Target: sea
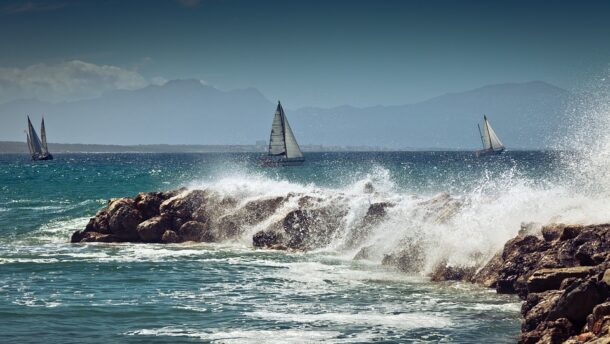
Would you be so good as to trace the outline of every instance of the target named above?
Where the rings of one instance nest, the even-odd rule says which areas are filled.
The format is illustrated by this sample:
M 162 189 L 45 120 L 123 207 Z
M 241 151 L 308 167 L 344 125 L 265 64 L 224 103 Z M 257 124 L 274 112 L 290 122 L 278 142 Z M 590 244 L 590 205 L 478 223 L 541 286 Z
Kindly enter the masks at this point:
M 258 153 L 148 154 L 55 154 L 55 160 L 33 162 L 25 155 L 0 155 L 0 342 L 17 343 L 515 343 L 520 331 L 520 300 L 514 295 L 497 295 L 494 290 L 463 282 L 430 282 L 429 274 L 440 261 L 455 266 L 478 266 L 502 249 L 504 243 L 522 230 L 533 230 L 550 222 L 593 223 L 610 220 L 604 171 L 596 184 L 592 176 L 603 164 L 582 165 L 567 151 L 510 151 L 498 156 L 475 158 L 472 152 L 355 152 L 307 153 L 303 167 L 260 167 Z M 252 248 L 252 233 L 266 227 L 266 222 L 252 225 L 243 237 L 219 243 L 151 244 L 70 244 L 70 237 L 112 198 L 134 196 L 139 192 L 170 190 L 180 187 L 207 189 L 243 202 L 279 196 L 306 195 L 341 206 L 340 221 L 342 227 L 326 245 L 307 252 L 263 250 Z M 372 203 L 387 202 L 393 205 L 359 248 L 346 245 L 347 236 Z M 407 239 L 416 237 L 423 259 L 419 270 L 409 272 L 382 263 L 385 255 L 408 248 L 402 247 Z M 299 205 L 288 202 L 272 215 L 280 218 Z M 367 259 L 353 259 L 360 248 L 367 246 L 373 253 Z

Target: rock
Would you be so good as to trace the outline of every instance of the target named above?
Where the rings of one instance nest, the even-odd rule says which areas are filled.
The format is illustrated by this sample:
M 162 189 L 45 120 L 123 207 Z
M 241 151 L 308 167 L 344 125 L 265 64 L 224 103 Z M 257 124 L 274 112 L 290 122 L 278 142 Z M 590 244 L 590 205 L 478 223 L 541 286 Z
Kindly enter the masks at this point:
M 382 261 L 382 265 L 395 267 L 404 272 L 411 273 L 417 273 L 423 270 L 425 259 L 425 253 L 422 245 L 417 239 L 413 239 L 410 241 L 403 241 L 400 246 L 402 250 L 384 255 Z
M 610 302 L 605 302 L 600 304 L 599 304 L 594 307 L 592 312 L 587 318 L 587 325 L 588 329 L 596 335 L 600 335 L 602 329 L 603 323 L 607 320 L 606 317 L 610 316 Z
M 256 233 L 253 237 L 253 246 L 259 248 L 264 248 L 279 247 L 283 242 L 284 238 L 282 234 L 271 230 L 266 231 L 260 231 Z
M 446 265 L 446 262 L 442 262 L 437 264 L 430 276 L 432 281 L 450 281 L 471 280 L 474 275 L 476 271 L 476 267 L 468 267 L 450 266 Z
M 544 239 L 545 240 L 550 242 L 559 239 L 563 231 L 563 229 L 564 225 L 560 224 L 550 224 L 552 225 L 547 225 L 542 227 L 541 232 Z
M 562 318 L 566 318 L 575 324 L 582 325 L 586 324 L 586 318 L 592 311 L 596 305 L 604 301 L 607 296 L 598 289 L 596 281 L 589 279 L 581 283 L 575 282 L 567 289 L 563 293 L 549 313 L 548 319 L 551 320 Z
M 160 214 L 168 218 L 173 219 L 177 218 L 185 222 L 192 219 L 193 212 L 205 203 L 207 194 L 204 190 L 193 190 L 191 191 L 186 191 L 170 198 L 162 202 L 160 206 Z
M 196 221 L 188 221 L 181 226 L 177 233 L 177 234 L 181 241 L 211 242 L 212 242 L 216 239 L 211 232 L 208 224 Z
M 111 234 L 106 234 L 95 232 L 86 232 L 84 236 L 80 241 L 81 242 L 102 242 L 107 243 L 118 242 L 122 241 L 117 237 Z
M 535 293 L 555 289 L 559 289 L 563 280 L 567 278 L 581 278 L 590 274 L 592 270 L 590 267 L 585 267 L 577 266 L 579 267 L 564 268 L 544 269 L 536 270 L 527 281 L 527 288 L 529 293 Z
M 139 237 L 136 229 L 138 225 L 143 219 L 137 209 L 134 206 L 134 202 L 130 199 L 123 198 L 121 199 L 113 200 L 108 207 L 107 214 L 108 212 L 108 223 L 110 232 L 117 237 L 124 241 L 138 241 Z
M 180 242 L 180 239 L 176 232 L 172 230 L 165 230 L 165 231 L 162 236 L 161 241 L 165 243 L 176 243 Z
M 560 291 L 549 291 L 542 293 L 533 293 L 528 295 L 526 301 L 523 303 L 521 312 L 524 317 L 524 320 L 522 324 L 522 331 L 526 332 L 535 330 L 542 323 L 546 320 L 550 311 L 555 305 L 562 294 Z
M 499 271 L 503 263 L 502 257 L 502 253 L 498 252 L 492 259 L 485 264 L 485 266 L 475 273 L 471 280 L 471 282 L 479 284 L 489 288 L 496 288 L 499 275 Z
M 167 219 L 161 216 L 155 216 L 139 224 L 136 229 L 141 241 L 146 242 L 161 242 L 162 236 L 167 228 L 169 223 Z
M 161 203 L 167 199 L 169 195 L 161 192 L 150 192 L 148 193 L 140 193 L 135 197 L 134 202 L 136 209 L 138 209 L 144 220 L 160 215 L 160 207 Z
M 559 239 L 560 241 L 564 241 L 575 238 L 580 232 L 581 231 L 583 227 L 581 226 L 564 226 L 561 235 Z

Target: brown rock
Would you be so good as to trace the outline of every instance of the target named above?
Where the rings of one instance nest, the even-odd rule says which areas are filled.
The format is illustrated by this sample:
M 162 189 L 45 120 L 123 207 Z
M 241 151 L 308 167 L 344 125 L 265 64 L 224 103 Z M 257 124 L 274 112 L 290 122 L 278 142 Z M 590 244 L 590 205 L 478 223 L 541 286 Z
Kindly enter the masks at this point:
M 112 234 L 124 241 L 139 241 L 139 237 L 136 229 L 138 225 L 143 219 L 137 209 L 134 206 L 133 200 L 124 198 L 111 201 L 107 211 L 109 219 L 108 218 L 109 229 Z
M 212 242 L 216 239 L 210 230 L 209 225 L 205 223 L 194 221 L 188 221 L 181 226 L 177 233 L 181 241 L 211 242 Z
M 169 198 L 165 193 L 159 192 L 150 192 L 148 193 L 140 193 L 135 197 L 134 202 L 136 208 L 142 215 L 142 219 L 148 219 L 160 215 L 160 206 L 162 202 Z
M 552 320 L 562 318 L 567 318 L 573 323 L 579 325 L 584 325 L 587 317 L 596 305 L 604 301 L 605 297 L 598 289 L 596 281 L 589 279 L 580 283 L 576 281 L 567 289 L 564 292 L 550 312 L 547 319 Z
M 534 272 L 528 280 L 527 284 L 528 292 L 532 292 L 535 293 L 555 289 L 560 289 L 561 283 L 565 278 L 579 278 L 584 277 L 590 274 L 593 269 L 590 267 L 580 267 L 547 269 L 541 269 Z
M 256 233 L 253 237 L 253 246 L 259 248 L 268 248 L 275 247 L 278 245 L 282 244 L 284 239 L 282 234 L 272 230 L 268 230 L 266 231 L 260 231 Z
M 172 230 L 166 230 L 163 234 L 161 240 L 162 242 L 167 243 L 176 243 L 180 242 L 180 239 L 176 232 Z
M 168 226 L 168 222 L 167 219 L 161 216 L 155 216 L 139 224 L 136 229 L 141 241 L 146 242 L 160 242 L 163 235 Z
M 553 241 L 559 239 L 563 231 L 563 229 L 564 225 L 560 224 L 550 224 L 552 225 L 547 225 L 542 227 L 541 231 L 543 238 L 547 241 Z

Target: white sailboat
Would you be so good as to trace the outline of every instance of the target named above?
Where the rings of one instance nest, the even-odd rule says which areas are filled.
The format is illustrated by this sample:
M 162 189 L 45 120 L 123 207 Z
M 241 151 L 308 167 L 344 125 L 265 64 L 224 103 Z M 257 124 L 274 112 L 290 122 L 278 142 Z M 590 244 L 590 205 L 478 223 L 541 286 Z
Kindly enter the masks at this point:
M 26 132 L 27 138 L 27 142 L 30 153 L 33 160 L 52 160 L 53 158 L 52 154 L 50 154 L 48 150 L 48 146 L 46 136 L 46 131 L 43 117 L 41 127 L 41 133 L 42 141 L 38 136 L 33 126 L 29 117 L 27 117 L 28 123 L 28 128 Z
M 269 166 L 291 166 L 300 165 L 305 161 L 301 150 L 292 131 L 280 102 L 278 100 L 278 103 L 272 125 L 267 156 L 262 159 L 263 164 Z
M 503 144 L 491 126 L 485 114 L 484 119 L 483 129 L 481 132 L 481 127 L 477 124 L 483 145 L 483 149 L 475 152 L 476 156 L 494 155 L 501 154 L 505 149 Z

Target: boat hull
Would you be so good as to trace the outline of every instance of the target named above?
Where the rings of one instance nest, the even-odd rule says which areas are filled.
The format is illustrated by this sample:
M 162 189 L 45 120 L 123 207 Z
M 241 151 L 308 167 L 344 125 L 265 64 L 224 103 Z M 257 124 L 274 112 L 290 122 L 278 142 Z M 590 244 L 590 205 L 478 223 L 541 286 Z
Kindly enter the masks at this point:
M 304 163 L 305 159 L 303 158 L 281 158 L 265 157 L 261 159 L 261 163 L 263 166 L 272 167 L 295 166 L 300 166 Z
M 45 154 L 33 154 L 32 156 L 32 160 L 36 161 L 53 160 L 53 155 L 49 153 Z
M 504 152 L 504 149 L 499 150 L 487 149 L 485 150 L 481 150 L 475 151 L 475 156 L 479 157 L 486 156 L 500 155 L 501 154 Z

